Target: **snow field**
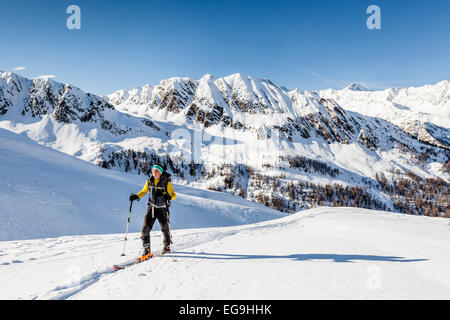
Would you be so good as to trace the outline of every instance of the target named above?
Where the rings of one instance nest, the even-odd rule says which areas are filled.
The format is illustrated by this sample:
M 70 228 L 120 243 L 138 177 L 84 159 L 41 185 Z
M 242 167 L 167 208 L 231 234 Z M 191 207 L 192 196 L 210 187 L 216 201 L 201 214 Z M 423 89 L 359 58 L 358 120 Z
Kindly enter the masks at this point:
M 0 243 L 0 261 L 2 289 L 0 295 L 1 299 L 319 299 L 448 299 L 450 295 L 450 278 L 446 275 L 450 262 L 450 237 L 448 220 L 442 219 L 401 215 L 354 208 L 319 208 L 279 219 L 250 225 L 214 228 L 173 230 L 175 247 L 174 262 L 171 254 L 116 272 L 112 271 L 111 265 L 134 258 L 141 250 L 139 234 L 132 234 L 127 245 L 127 258 L 120 257 L 123 244 L 123 235 L 82 236 Z M 152 236 L 152 248 L 157 251 L 163 245 L 160 231 L 153 231 Z

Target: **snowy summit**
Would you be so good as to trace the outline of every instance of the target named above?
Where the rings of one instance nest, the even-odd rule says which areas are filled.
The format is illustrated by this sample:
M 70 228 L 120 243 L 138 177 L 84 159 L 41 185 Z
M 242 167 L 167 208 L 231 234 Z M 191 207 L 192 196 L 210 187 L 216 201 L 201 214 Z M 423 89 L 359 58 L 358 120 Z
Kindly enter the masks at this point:
M 352 83 L 345 88 L 345 89 L 355 91 L 371 91 L 368 88 L 361 84 L 357 83 Z

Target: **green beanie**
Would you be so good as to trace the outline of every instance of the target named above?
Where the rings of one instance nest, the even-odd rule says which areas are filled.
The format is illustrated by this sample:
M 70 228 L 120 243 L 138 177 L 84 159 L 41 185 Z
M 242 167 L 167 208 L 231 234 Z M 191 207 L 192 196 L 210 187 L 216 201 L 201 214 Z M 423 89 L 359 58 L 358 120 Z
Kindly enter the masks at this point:
M 156 169 L 160 171 L 162 175 L 163 171 L 162 167 L 158 165 L 154 165 L 153 168 L 154 169 Z

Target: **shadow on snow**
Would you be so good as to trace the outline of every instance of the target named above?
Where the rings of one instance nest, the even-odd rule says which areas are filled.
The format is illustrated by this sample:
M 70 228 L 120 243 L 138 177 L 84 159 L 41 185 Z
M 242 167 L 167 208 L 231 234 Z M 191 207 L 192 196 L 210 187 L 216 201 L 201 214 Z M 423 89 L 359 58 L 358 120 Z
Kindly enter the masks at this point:
M 325 260 L 332 260 L 336 262 L 372 261 L 401 262 L 417 262 L 428 261 L 428 259 L 407 259 L 403 257 L 389 256 L 367 255 L 343 254 L 303 254 L 281 255 L 258 255 L 236 254 L 225 254 L 209 253 L 201 252 L 203 253 L 187 252 L 176 252 L 175 254 L 177 258 L 191 258 L 198 259 L 221 260 L 234 260 L 269 259 L 288 259 L 300 261 Z

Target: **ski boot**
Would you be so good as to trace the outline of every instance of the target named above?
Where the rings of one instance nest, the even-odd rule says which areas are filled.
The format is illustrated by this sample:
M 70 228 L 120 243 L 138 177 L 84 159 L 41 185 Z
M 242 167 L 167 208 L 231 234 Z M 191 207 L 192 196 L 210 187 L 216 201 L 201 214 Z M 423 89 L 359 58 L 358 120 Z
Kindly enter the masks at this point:
M 161 255 L 168 254 L 166 253 L 171 253 L 171 249 L 169 244 L 165 244 L 161 252 Z
M 150 247 L 148 246 L 144 246 L 144 251 L 140 258 L 140 261 L 145 261 L 153 257 L 152 252 L 151 254 Z

